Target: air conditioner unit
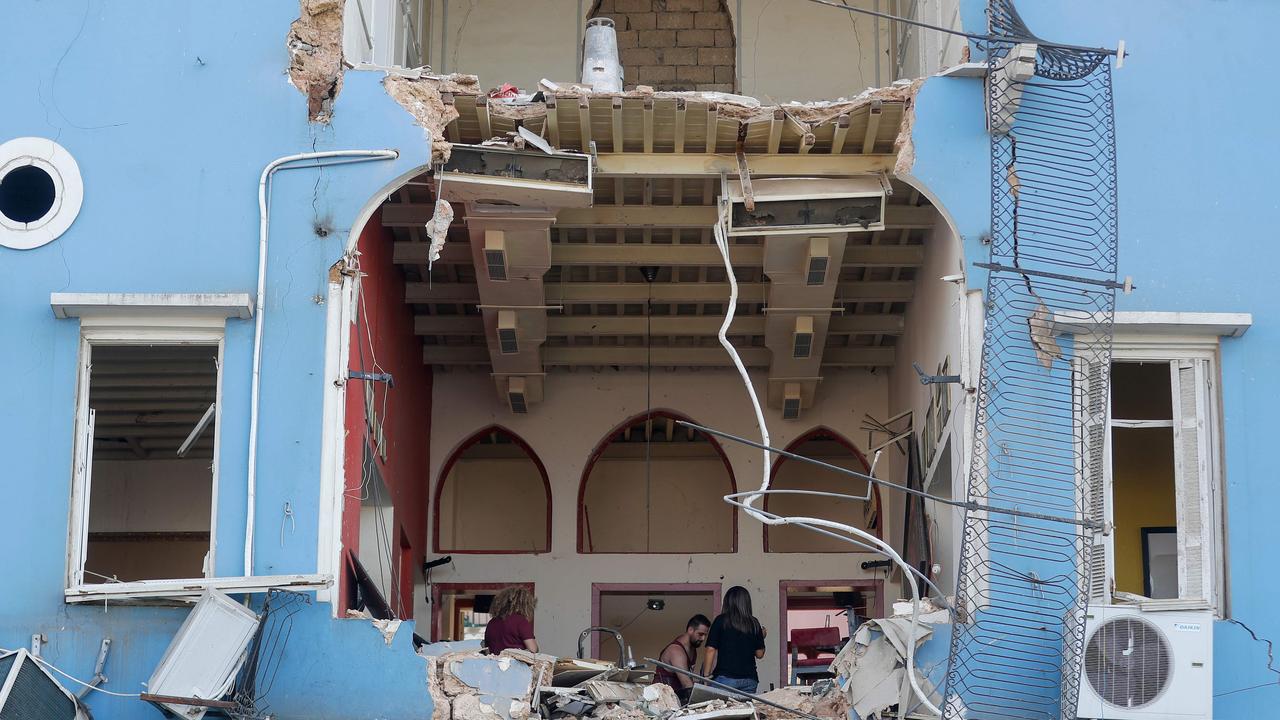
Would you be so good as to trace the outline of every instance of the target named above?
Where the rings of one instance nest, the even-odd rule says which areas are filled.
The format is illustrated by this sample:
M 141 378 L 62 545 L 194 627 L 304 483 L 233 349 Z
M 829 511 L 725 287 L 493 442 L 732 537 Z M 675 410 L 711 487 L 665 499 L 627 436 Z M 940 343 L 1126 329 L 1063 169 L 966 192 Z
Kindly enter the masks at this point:
M 807 359 L 811 356 L 814 338 L 814 325 L 812 316 L 798 316 L 795 320 L 795 325 L 793 337 L 793 359 Z
M 811 237 L 806 270 L 806 284 L 810 286 L 816 286 L 825 284 L 829 263 L 829 238 L 825 236 Z
M 147 683 L 148 692 L 157 696 L 214 700 L 221 698 L 228 692 L 236 674 L 247 659 L 247 649 L 259 625 L 259 617 L 252 611 L 218 590 L 208 589 L 177 631 Z M 185 720 L 200 720 L 207 711 L 206 707 L 171 703 L 157 703 L 167 712 Z
M 731 207 L 728 235 L 733 236 L 753 235 L 810 234 L 823 232 L 840 233 L 884 230 L 885 192 L 878 177 L 857 177 L 853 178 L 765 178 L 752 181 L 752 206 L 749 210 L 740 181 L 729 184 Z
M 517 331 L 516 315 L 514 311 L 508 310 L 498 310 L 497 329 L 500 354 L 517 354 L 519 350 Z
M 783 411 L 783 419 L 796 419 L 799 415 L 801 409 L 802 397 L 800 384 L 788 382 L 784 386 Z
M 75 697 L 58 683 L 51 673 L 38 662 L 24 649 L 0 654 L 0 718 L 38 718 L 50 720 L 82 720 L 89 717 L 82 709 Z
M 525 377 L 511 377 L 508 381 L 508 388 L 507 397 L 510 408 L 513 413 L 524 414 L 528 412 L 527 384 Z
M 485 230 L 484 258 L 489 279 L 495 281 L 507 281 L 507 262 L 505 250 L 505 233 L 500 230 Z
M 1088 608 L 1077 717 L 1090 720 L 1209 720 L 1212 716 L 1212 637 L 1213 615 L 1211 611 L 1143 611 L 1133 606 L 1095 606 Z

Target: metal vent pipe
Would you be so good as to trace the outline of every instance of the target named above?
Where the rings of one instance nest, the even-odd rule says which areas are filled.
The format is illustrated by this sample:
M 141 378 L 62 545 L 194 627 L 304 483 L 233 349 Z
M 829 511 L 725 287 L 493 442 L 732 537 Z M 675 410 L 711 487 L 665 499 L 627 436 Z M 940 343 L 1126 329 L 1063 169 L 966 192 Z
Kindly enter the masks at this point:
M 582 75 L 581 80 L 583 84 L 590 85 L 595 92 L 623 92 L 623 72 L 619 57 L 616 32 L 613 20 L 608 18 L 595 18 L 587 22 L 584 39 Z

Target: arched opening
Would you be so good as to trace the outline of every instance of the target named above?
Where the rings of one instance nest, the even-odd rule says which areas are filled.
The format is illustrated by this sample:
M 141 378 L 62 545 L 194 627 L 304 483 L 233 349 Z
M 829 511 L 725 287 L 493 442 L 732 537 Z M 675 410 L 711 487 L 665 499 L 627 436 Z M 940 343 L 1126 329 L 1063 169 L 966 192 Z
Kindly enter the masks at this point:
M 541 553 L 550 551 L 551 489 L 545 467 L 529 446 L 515 434 L 499 426 L 492 426 L 474 434 L 457 448 L 443 467 L 436 490 L 434 508 L 434 548 L 437 553 Z
M 736 491 L 731 466 L 719 443 L 712 438 L 676 424 L 686 417 L 667 411 L 657 410 L 630 419 L 614 428 L 594 450 L 586 466 L 580 488 L 578 518 L 578 547 L 582 553 L 720 553 L 736 551 L 736 514 L 722 497 Z
M 773 465 L 771 487 L 778 490 L 799 490 L 870 496 L 868 501 L 841 499 L 822 496 L 780 494 L 765 496 L 763 508 L 776 515 L 817 517 L 847 524 L 881 537 L 881 509 L 879 489 L 851 477 L 804 462 L 781 458 Z M 860 472 L 866 472 L 870 469 L 864 456 L 849 440 L 827 428 L 816 428 L 791 443 L 786 449 L 795 454 L 813 458 L 835 466 Z M 766 526 L 764 535 L 765 551 L 778 553 L 795 552 L 859 552 L 858 548 L 843 541 L 794 526 Z

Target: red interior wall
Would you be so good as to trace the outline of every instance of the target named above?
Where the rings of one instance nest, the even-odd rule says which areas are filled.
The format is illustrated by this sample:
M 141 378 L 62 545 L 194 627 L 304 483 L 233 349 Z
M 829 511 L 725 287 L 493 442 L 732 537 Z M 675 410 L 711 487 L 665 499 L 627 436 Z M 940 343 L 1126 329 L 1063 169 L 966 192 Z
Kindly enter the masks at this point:
M 404 303 L 405 279 L 392 260 L 393 236 L 381 223 L 380 209 L 369 219 L 358 240 L 361 271 L 361 294 L 356 311 L 357 323 L 350 328 L 350 369 L 373 372 L 373 354 L 382 372 L 392 373 L 395 387 L 388 389 L 387 383 L 374 383 L 375 404 L 382 422 L 387 451 L 386 461 L 378 460 L 380 472 L 393 500 L 394 537 L 401 535 L 409 541 L 410 549 L 394 548 L 403 555 L 395 560 L 401 568 L 413 569 L 400 577 L 400 598 L 407 617 L 411 617 L 413 605 L 413 583 L 424 558 L 429 490 L 429 451 L 432 381 L 431 369 L 422 362 L 422 346 L 415 334 L 411 308 Z M 365 381 L 349 379 L 346 392 L 345 493 L 342 532 L 343 547 L 357 553 L 359 541 L 361 466 L 365 436 Z M 349 596 L 344 572 L 340 596 L 345 600 Z M 364 343 L 363 369 L 359 343 Z

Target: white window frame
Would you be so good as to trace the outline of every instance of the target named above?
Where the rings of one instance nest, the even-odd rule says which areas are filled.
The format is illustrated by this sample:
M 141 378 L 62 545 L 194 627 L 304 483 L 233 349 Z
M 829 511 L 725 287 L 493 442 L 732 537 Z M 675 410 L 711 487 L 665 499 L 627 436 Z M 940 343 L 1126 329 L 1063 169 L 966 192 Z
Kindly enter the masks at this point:
M 142 599 L 146 598 L 193 599 L 212 587 L 227 592 L 262 592 L 272 588 L 286 587 L 299 590 L 324 590 L 333 583 L 330 574 L 215 577 L 219 499 L 219 460 L 222 428 L 221 414 L 224 365 L 222 360 L 228 318 L 248 319 L 252 317 L 252 301 L 247 293 L 172 294 L 124 293 L 52 293 L 49 300 L 56 319 L 79 318 L 81 329 L 78 348 L 74 455 L 68 525 L 68 544 L 64 595 L 66 602 Z M 156 343 L 218 345 L 218 380 L 215 401 L 215 445 L 212 480 L 210 546 L 204 577 L 123 582 L 84 582 L 83 568 L 86 555 L 91 484 L 91 429 L 88 395 L 92 345 L 152 344 Z
M 75 433 L 75 462 L 72 492 L 67 584 L 68 591 L 106 583 L 85 578 L 84 571 L 87 554 L 92 487 L 93 420 L 89 400 L 93 347 L 98 346 L 150 345 L 191 345 L 217 348 L 217 373 L 214 424 L 214 456 L 212 467 L 210 546 L 204 562 L 205 570 L 204 578 L 210 577 L 215 566 L 218 517 L 219 473 L 218 462 L 222 430 L 222 370 L 225 333 L 221 322 L 206 318 L 197 324 L 192 318 L 177 326 L 151 324 L 135 319 L 114 318 L 109 322 L 83 321 L 78 355 Z M 114 586 L 130 585 L 134 583 L 109 583 Z M 182 580 L 189 583 L 197 578 Z
M 1219 343 L 1218 336 L 1121 334 L 1114 339 L 1111 363 L 1156 362 L 1169 364 L 1173 421 L 1145 421 L 1141 426 L 1171 425 L 1174 431 L 1176 508 L 1179 530 L 1178 538 L 1179 598 L 1149 599 L 1141 601 L 1143 610 L 1211 609 L 1221 617 L 1225 609 L 1224 586 L 1225 573 L 1223 495 L 1225 489 L 1222 443 Z M 1183 450 L 1185 430 L 1194 427 L 1199 437 L 1199 494 L 1197 498 L 1185 497 L 1184 479 L 1186 471 Z M 1112 433 L 1115 424 L 1109 399 L 1104 444 L 1104 497 L 1106 522 L 1109 528 L 1114 524 Z M 1197 386 L 1195 417 L 1182 417 L 1178 379 L 1180 365 L 1193 369 Z M 1185 517 L 1196 502 L 1202 528 L 1198 546 L 1184 536 Z M 1195 579 L 1187 576 L 1187 552 L 1200 552 L 1206 571 L 1199 576 L 1200 588 L 1188 587 Z M 1107 586 L 1113 587 L 1115 563 L 1114 534 L 1105 534 Z M 1121 421 L 1126 426 L 1139 426 L 1133 423 Z

